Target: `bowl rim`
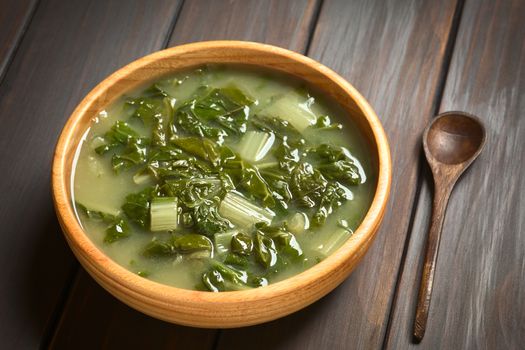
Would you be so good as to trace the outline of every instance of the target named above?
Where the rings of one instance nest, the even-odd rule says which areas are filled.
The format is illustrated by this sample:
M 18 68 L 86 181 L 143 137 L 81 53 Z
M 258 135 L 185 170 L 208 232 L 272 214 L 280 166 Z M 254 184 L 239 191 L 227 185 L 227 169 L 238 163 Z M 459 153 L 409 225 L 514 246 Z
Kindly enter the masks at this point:
M 238 304 L 242 302 L 257 300 L 269 300 L 277 296 L 289 295 L 299 288 L 304 288 L 316 281 L 322 282 L 323 277 L 337 269 L 345 270 L 344 266 L 354 259 L 361 259 L 374 238 L 385 211 L 390 191 L 392 168 L 388 140 L 378 117 L 364 97 L 348 82 L 332 70 L 316 61 L 301 54 L 282 48 L 270 45 L 246 41 L 219 40 L 199 42 L 181 45 L 155 52 L 132 62 L 114 72 L 93 88 L 77 106 L 66 122 L 56 145 L 52 168 L 52 193 L 56 212 L 68 243 L 83 266 L 89 265 L 88 272 L 99 281 L 100 276 L 93 275 L 92 268 L 106 278 L 111 287 L 132 295 L 139 296 L 143 303 L 169 309 L 174 300 L 206 306 L 210 304 Z M 333 81 L 344 93 L 349 95 L 361 111 L 372 132 L 374 145 L 377 149 L 378 171 L 374 197 L 364 218 L 354 233 L 341 247 L 317 264 L 298 274 L 264 287 L 240 291 L 231 291 L 217 293 L 184 289 L 167 285 L 141 277 L 115 262 L 100 249 L 96 245 L 83 230 L 77 220 L 71 199 L 64 185 L 72 183 L 71 178 L 66 179 L 67 152 L 72 146 L 75 151 L 79 141 L 72 140 L 74 130 L 79 126 L 81 117 L 89 111 L 89 107 L 103 95 L 119 79 L 156 61 L 166 57 L 213 49 L 218 49 L 239 48 L 270 54 L 285 56 L 314 70 Z M 254 324 L 277 318 L 273 318 L 245 324 Z M 327 291 L 304 306 L 308 305 L 323 296 Z M 156 317 L 168 320 L 172 319 L 155 314 Z M 196 325 L 191 323 L 177 322 L 178 323 Z M 322 92 L 323 87 L 316 87 Z

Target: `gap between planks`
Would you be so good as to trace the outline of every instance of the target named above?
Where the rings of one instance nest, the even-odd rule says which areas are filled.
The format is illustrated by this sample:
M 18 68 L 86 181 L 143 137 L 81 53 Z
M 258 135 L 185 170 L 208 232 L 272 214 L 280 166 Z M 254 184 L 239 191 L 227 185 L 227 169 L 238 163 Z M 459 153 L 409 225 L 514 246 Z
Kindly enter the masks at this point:
M 39 4 L 40 4 L 40 0 L 35 0 L 28 14 L 23 22 L 21 26 L 20 32 L 17 36 L 14 41 L 13 47 L 8 54 L 3 67 L 0 66 L 0 87 L 2 86 L 8 71 L 17 53 L 21 43 L 24 38 L 28 28 L 32 21 L 37 9 Z

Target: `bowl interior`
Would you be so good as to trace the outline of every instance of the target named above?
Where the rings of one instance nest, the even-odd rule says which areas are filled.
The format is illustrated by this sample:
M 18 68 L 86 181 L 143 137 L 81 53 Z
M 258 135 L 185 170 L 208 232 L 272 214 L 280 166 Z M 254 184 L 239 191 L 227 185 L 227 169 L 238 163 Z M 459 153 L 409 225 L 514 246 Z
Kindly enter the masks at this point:
M 372 240 L 383 215 L 389 191 L 391 166 L 388 144 L 379 120 L 364 98 L 349 84 L 329 69 L 310 59 L 298 54 L 271 46 L 253 43 L 220 41 L 185 45 L 158 52 L 134 62 L 111 75 L 90 92 L 72 114 L 63 131 L 57 145 L 53 167 L 53 192 L 56 210 L 67 240 L 76 256 L 88 271 L 100 284 L 127 304 L 155 317 L 182 324 L 209 327 L 229 327 L 259 323 L 280 317 L 297 310 L 313 302 L 334 288 L 348 275 L 365 253 Z M 71 199 L 71 176 L 78 144 L 97 113 L 127 92 L 149 81 L 156 80 L 181 70 L 186 70 L 209 63 L 222 64 L 238 64 L 261 67 L 295 76 L 334 100 L 345 110 L 360 130 L 370 149 L 370 162 L 377 175 L 377 183 L 375 195 L 367 214 L 359 227 L 344 245 L 322 262 L 300 274 L 266 287 L 245 291 L 214 293 L 187 290 L 159 284 L 136 275 L 115 263 L 90 241 L 77 222 Z M 221 309 L 221 315 L 212 314 Z

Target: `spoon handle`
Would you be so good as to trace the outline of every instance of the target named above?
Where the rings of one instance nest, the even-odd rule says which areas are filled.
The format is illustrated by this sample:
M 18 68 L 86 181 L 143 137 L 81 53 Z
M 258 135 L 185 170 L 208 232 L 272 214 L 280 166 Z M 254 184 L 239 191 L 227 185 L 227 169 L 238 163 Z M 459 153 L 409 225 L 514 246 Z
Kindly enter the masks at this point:
M 425 333 L 432 291 L 433 282 L 441 234 L 445 213 L 452 186 L 435 183 L 435 187 L 432 213 L 432 217 L 428 234 L 427 246 L 422 277 L 420 286 L 413 333 L 415 342 L 419 343 L 422 339 Z

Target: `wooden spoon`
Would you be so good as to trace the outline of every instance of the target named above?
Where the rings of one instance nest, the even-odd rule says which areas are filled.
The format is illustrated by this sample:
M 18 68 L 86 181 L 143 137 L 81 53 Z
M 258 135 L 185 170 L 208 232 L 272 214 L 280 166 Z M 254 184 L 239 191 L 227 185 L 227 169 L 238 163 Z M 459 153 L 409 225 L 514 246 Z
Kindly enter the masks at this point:
M 440 238 L 447 204 L 452 190 L 458 178 L 465 171 L 481 152 L 485 142 L 485 129 L 482 123 L 477 117 L 461 112 L 447 112 L 437 116 L 425 130 L 423 137 L 423 145 L 426 157 L 432 171 L 434 180 L 434 197 L 432 215 L 428 237 L 426 255 L 419 294 L 413 333 L 415 342 L 419 343 L 424 336 L 428 315 Z

